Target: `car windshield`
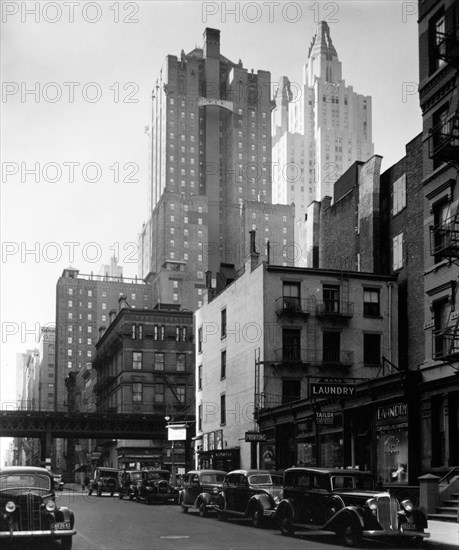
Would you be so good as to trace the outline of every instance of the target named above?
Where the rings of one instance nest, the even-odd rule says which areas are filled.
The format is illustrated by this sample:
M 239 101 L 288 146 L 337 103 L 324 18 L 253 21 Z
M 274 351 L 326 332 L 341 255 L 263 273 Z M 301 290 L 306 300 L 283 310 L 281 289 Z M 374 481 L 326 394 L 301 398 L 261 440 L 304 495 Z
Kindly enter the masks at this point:
M 117 475 L 117 473 L 116 471 L 104 470 L 99 470 L 99 476 L 102 477 L 113 477 Z
M 222 483 L 225 477 L 225 474 L 203 474 L 201 477 L 201 482 L 204 483 Z
M 344 475 L 338 475 L 336 476 L 332 476 L 331 480 L 332 482 L 332 490 L 341 489 L 374 490 L 374 481 L 372 477 L 368 476 L 364 476 L 356 475 L 358 476 Z
M 134 472 L 130 474 L 131 481 L 135 481 L 143 479 L 142 478 L 142 472 Z
M 11 489 L 16 489 L 33 488 L 37 489 L 50 490 L 51 486 L 51 478 L 47 475 L 36 473 L 18 473 L 16 474 L 10 474 L 0 475 L 0 491 Z
M 270 485 L 274 483 L 270 474 L 256 474 L 255 475 L 251 475 L 248 479 L 250 484 L 255 485 L 265 485 L 269 484 Z

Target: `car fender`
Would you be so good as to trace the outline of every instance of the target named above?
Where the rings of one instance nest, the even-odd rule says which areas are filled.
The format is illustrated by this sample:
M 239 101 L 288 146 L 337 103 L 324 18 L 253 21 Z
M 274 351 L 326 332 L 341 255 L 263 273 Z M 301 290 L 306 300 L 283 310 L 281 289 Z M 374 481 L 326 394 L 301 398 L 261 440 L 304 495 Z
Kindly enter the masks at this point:
M 203 501 L 206 505 L 210 505 L 211 503 L 211 496 L 209 493 L 205 492 L 201 493 L 200 493 L 196 499 L 195 504 L 196 507 L 200 507 L 199 506 Z
M 336 530 L 336 528 L 349 523 L 356 523 L 363 529 L 368 525 L 369 521 L 368 514 L 364 512 L 363 508 L 356 506 L 348 506 L 338 511 L 324 526 L 324 529 Z M 376 520 L 372 515 L 371 517 Z
M 65 507 L 60 507 L 56 512 L 55 514 L 56 522 L 70 522 L 72 529 L 74 525 L 74 513 L 69 508 Z
M 294 501 L 290 499 L 283 499 L 278 505 L 276 509 L 275 518 L 279 518 L 284 516 L 285 515 L 290 515 L 294 520 L 295 516 L 295 508 Z
M 400 511 L 398 514 L 400 523 L 404 523 L 408 521 L 408 520 L 412 522 L 416 525 L 418 529 L 426 529 L 428 525 L 427 522 L 427 518 L 422 511 L 418 509 L 413 509 L 409 514 L 404 511 Z
M 226 510 L 226 501 L 225 497 L 223 493 L 219 493 L 219 495 L 218 495 L 215 503 L 214 506 L 216 509 L 225 510 Z
M 248 503 L 247 510 L 251 510 L 253 506 L 260 505 L 260 503 L 264 510 L 268 510 L 273 509 L 273 501 L 267 493 L 261 493 L 255 495 L 251 497 Z

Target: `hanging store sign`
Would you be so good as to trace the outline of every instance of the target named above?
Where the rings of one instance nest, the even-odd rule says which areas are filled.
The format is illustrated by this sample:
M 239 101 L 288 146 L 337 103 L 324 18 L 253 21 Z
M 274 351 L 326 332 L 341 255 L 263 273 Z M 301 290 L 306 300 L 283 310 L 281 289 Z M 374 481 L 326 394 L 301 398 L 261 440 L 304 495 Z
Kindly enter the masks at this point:
M 175 441 L 186 440 L 186 424 L 172 424 L 174 425 L 169 425 L 167 426 L 168 430 L 168 440 L 171 441 Z
M 355 396 L 355 385 L 351 385 L 338 383 L 310 383 L 310 393 L 312 397 L 335 397 L 340 399 L 343 398 L 349 398 Z
M 265 442 L 266 440 L 266 434 L 259 433 L 259 432 L 258 432 L 249 431 L 245 432 L 245 442 Z
M 397 403 L 381 407 L 378 407 L 377 411 L 376 428 L 377 433 L 381 434 L 399 431 L 406 431 L 408 428 L 408 405 L 405 403 Z
M 334 425 L 335 414 L 336 413 L 327 411 L 328 412 L 316 412 L 315 415 L 315 421 L 317 425 Z

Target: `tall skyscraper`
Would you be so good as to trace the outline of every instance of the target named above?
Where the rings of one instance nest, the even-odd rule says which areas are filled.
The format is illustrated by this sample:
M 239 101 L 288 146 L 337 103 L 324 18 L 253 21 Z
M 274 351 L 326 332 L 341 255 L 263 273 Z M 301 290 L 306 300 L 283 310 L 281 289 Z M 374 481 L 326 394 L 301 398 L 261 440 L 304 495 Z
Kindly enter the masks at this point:
M 335 182 L 356 160 L 367 161 L 373 154 L 371 104 L 371 97 L 357 94 L 351 86 L 347 86 L 342 76 L 341 64 L 331 38 L 328 24 L 323 21 L 318 24 L 307 55 L 301 86 L 293 83 L 285 76 L 281 78 L 275 99 L 276 106 L 272 118 L 273 172 L 273 201 L 285 204 L 295 204 L 295 241 L 301 249 L 298 265 L 311 267 L 317 263 L 313 259 L 313 243 L 308 241 L 306 214 L 310 205 L 326 196 L 333 197 L 333 187 Z M 309 215 L 308 222 L 313 224 L 315 216 Z
M 278 243 L 272 262 L 291 265 L 294 252 L 287 249 L 288 244 L 293 242 L 293 207 L 285 205 L 272 205 L 271 200 L 271 120 L 270 73 L 266 71 L 249 72 L 240 62 L 234 63 L 220 53 L 220 30 L 207 28 L 204 33 L 204 46 L 179 56 L 168 55 L 159 75 L 153 93 L 151 129 L 151 177 L 148 202 L 148 218 L 139 237 L 141 256 L 139 276 L 151 280 L 154 298 L 158 301 L 176 303 L 193 310 L 201 305 L 206 272 L 210 271 L 212 286 L 225 286 L 242 264 L 249 248 L 249 230 L 257 229 L 257 246 L 263 257 L 266 253 L 266 241 Z

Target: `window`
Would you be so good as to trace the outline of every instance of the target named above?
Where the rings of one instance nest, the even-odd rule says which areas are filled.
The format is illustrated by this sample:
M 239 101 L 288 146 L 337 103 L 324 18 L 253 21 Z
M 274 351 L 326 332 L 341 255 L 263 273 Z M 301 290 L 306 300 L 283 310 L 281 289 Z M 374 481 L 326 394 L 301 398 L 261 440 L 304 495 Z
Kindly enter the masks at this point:
M 88 313 L 87 315 L 87 319 L 88 321 L 92 321 L 92 314 Z
M 282 359 L 288 361 L 299 361 L 301 357 L 301 330 L 297 329 L 282 329 Z
M 226 398 L 225 394 L 222 394 L 220 397 L 220 416 L 221 416 L 220 420 L 220 424 L 222 425 L 226 424 Z
M 444 40 L 446 28 L 445 23 L 445 15 L 442 9 L 441 11 L 431 18 L 429 22 L 429 68 L 430 74 L 434 72 L 445 65 L 445 61 L 439 57 L 440 43 Z
M 182 340 L 184 343 L 187 339 L 187 327 L 182 327 L 181 332 L 182 330 Z
M 183 353 L 178 353 L 177 356 L 177 371 L 181 372 L 185 372 L 186 370 L 186 355 Z
M 88 290 L 88 297 L 92 297 L 93 295 L 92 290 Z
M 73 295 L 73 289 L 72 288 L 68 288 L 68 293 L 69 295 Z
M 162 325 L 160 327 L 160 340 L 163 341 L 165 340 L 165 327 L 166 326 Z
M 300 310 L 300 283 L 283 282 L 283 310 Z
M 202 390 L 202 365 L 199 365 L 198 368 L 198 390 Z
M 440 262 L 443 258 L 441 253 L 444 249 L 448 242 L 449 237 L 443 229 L 447 221 L 450 214 L 450 204 L 447 198 L 438 201 L 432 205 L 434 221 L 433 236 L 434 234 L 434 243 L 435 263 Z
M 87 307 L 90 309 L 92 309 L 92 302 L 88 302 Z
M 135 293 L 131 293 L 131 300 L 136 300 L 136 295 Z
M 102 303 L 102 310 L 106 310 L 106 303 Z
M 198 353 L 201 353 L 202 351 L 203 335 L 202 326 L 198 331 Z
M 68 337 L 68 344 L 72 344 L 72 340 L 73 341 L 72 337 Z
M 158 325 L 154 325 L 154 329 L 153 336 L 155 341 L 157 341 L 159 337 L 159 329 Z
M 226 378 L 226 350 L 223 350 L 221 353 L 221 374 L 220 378 L 222 379 Z
M 143 394 L 142 383 L 133 383 L 132 388 L 132 398 L 133 402 L 142 402 L 143 398 Z
M 455 344 L 451 340 L 451 333 L 447 334 L 446 330 L 448 326 L 450 313 L 451 313 L 451 305 L 447 297 L 443 297 L 432 302 L 433 315 L 434 321 L 434 349 L 433 351 L 434 359 L 441 359 L 448 355 L 449 351 L 455 348 Z
M 324 331 L 322 335 L 323 363 L 330 365 L 339 365 L 341 361 L 340 346 L 340 332 L 334 331 Z
M 335 285 L 323 285 L 323 292 L 324 308 L 327 313 L 339 313 L 340 309 L 340 287 Z
M 68 312 L 67 316 L 69 320 L 72 320 L 73 319 L 73 315 L 72 312 Z
M 392 198 L 393 200 L 392 211 L 392 215 L 394 216 L 406 207 L 406 174 L 403 174 L 399 179 L 394 182 L 393 187 L 393 194 Z
M 155 362 L 154 366 L 155 370 L 160 371 L 164 371 L 165 357 L 164 353 L 160 352 L 156 352 L 155 355 Z
M 143 325 L 138 325 L 138 337 L 139 339 L 143 339 Z
M 202 422 L 203 412 L 203 408 L 202 404 L 198 406 L 198 431 L 202 431 Z
M 301 397 L 301 380 L 284 379 L 282 382 L 282 404 L 290 403 L 294 401 L 298 401 Z
M 380 293 L 379 289 L 374 289 L 364 288 L 363 292 L 364 296 L 363 310 L 364 316 L 371 316 L 375 317 L 380 316 Z
M 180 341 L 180 326 L 176 326 L 175 342 L 176 341 Z
M 403 233 L 402 233 L 393 238 L 393 271 L 403 268 Z
M 379 366 L 381 362 L 381 338 L 380 334 L 364 334 L 364 364 L 369 365 Z
M 226 308 L 221 311 L 221 338 L 225 338 L 226 337 L 227 329 L 227 313 Z
M 154 399 L 155 403 L 164 403 L 164 385 L 162 384 L 155 384 L 154 389 Z
M 73 302 L 74 301 L 70 300 L 68 302 L 68 307 L 73 307 Z
M 132 339 L 136 339 L 136 325 L 134 324 L 132 324 L 131 331 L 131 335 Z
M 142 368 L 142 352 L 132 352 L 133 354 L 133 369 L 136 370 L 141 370 Z
M 71 369 L 72 367 L 72 361 L 68 361 L 67 364 L 67 368 Z
M 72 349 L 68 349 L 67 351 L 68 357 L 72 357 Z
M 180 386 L 176 386 L 175 392 L 176 391 L 177 400 L 181 403 L 185 403 L 186 399 L 186 389 L 184 385 L 178 385 Z
M 90 350 L 87 351 L 87 356 L 88 358 L 92 357 L 92 351 Z

